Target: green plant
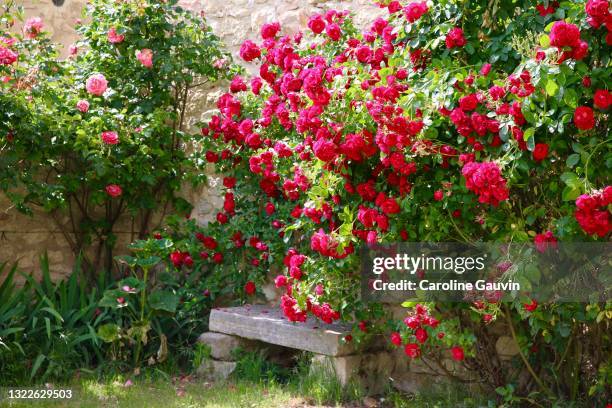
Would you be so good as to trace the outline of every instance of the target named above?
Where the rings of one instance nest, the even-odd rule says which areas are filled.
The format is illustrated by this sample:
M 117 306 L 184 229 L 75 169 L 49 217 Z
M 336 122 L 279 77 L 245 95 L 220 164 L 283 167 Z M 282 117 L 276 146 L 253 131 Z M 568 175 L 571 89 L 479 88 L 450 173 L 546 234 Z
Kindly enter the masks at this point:
M 0 83 L 0 188 L 20 211 L 30 213 L 34 206 L 50 213 L 76 256 L 81 255 L 85 271 L 93 283 L 96 271 L 112 271 L 116 224 L 121 217 L 129 218 L 133 237 L 144 238 L 170 209 L 185 214 L 191 207 L 178 193 L 185 184 L 203 181 L 202 159 L 189 148 L 200 139 L 187 128 L 186 107 L 203 86 L 225 76 L 234 70 L 229 63 L 230 55 L 220 52 L 218 39 L 203 20 L 178 6 L 176 0 L 161 2 L 145 2 L 132 0 L 123 2 L 92 1 L 87 4 L 87 23 L 76 27 L 80 37 L 69 59 L 58 61 L 56 50 L 40 27 L 24 37 L 9 30 L 16 22 L 11 1 L 3 8 L 0 22 L 3 39 L 2 50 L 15 53 L 19 58 L 10 64 L 0 63 L 0 74 L 7 80 Z M 68 223 L 63 222 L 59 215 L 67 215 Z M 34 26 L 31 19 L 24 26 Z
M 100 296 L 97 288 L 89 289 L 78 266 L 66 280 L 52 281 L 46 254 L 40 258 L 41 281 L 37 281 L 32 275 L 22 274 L 26 282 L 20 289 L 16 289 L 13 281 L 17 266 L 12 268 L 0 288 L 0 333 L 2 333 L 4 347 L 0 346 L 0 361 L 5 368 L 3 380 L 12 385 L 58 379 L 67 379 L 77 371 L 92 368 L 104 360 L 102 345 L 96 333 L 97 327 L 110 318 L 108 314 L 99 310 L 97 305 Z M 99 279 L 98 287 L 105 287 L 104 277 Z

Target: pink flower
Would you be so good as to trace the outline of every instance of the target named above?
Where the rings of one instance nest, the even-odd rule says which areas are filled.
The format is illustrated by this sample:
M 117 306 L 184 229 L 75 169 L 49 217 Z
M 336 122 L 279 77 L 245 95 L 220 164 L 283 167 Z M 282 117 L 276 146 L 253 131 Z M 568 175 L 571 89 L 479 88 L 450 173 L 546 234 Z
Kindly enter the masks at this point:
M 8 48 L 4 47 L 5 46 L 0 45 L 0 65 L 10 65 L 14 63 L 17 59 L 18 58 L 18 54 Z
M 261 57 L 261 52 L 258 46 L 250 40 L 246 40 L 242 45 L 240 49 L 240 54 L 241 58 L 248 62 L 252 61 L 257 58 Z
M 86 90 L 91 94 L 97 96 L 102 96 L 107 89 L 108 83 L 104 75 L 100 74 L 94 74 L 87 79 L 86 84 Z
M 27 39 L 35 39 L 42 30 L 43 28 L 43 23 L 41 17 L 32 17 L 25 22 L 24 29 L 24 33 Z
M 340 28 L 337 24 L 333 23 L 334 24 L 329 24 L 326 28 L 326 32 L 329 37 L 334 41 L 338 41 L 341 37 L 342 33 Z
M 88 101 L 86 100 L 79 100 L 76 105 L 76 107 L 80 112 L 84 113 L 88 112 L 90 105 Z
M 428 12 L 428 7 L 425 1 L 421 2 L 412 2 L 405 8 L 405 12 L 407 20 L 412 23 L 418 20 L 423 15 Z
M 113 131 L 105 131 L 101 133 L 101 138 L 104 144 L 109 145 L 115 145 L 119 143 L 119 139 L 117 133 Z
M 121 196 L 122 192 L 122 191 L 121 187 L 115 184 L 111 184 L 107 186 L 106 187 L 105 189 L 108 195 L 114 198 Z
M 123 42 L 124 38 L 125 40 L 125 35 L 119 34 L 117 34 L 116 30 L 113 26 L 112 28 L 110 28 L 107 34 L 108 41 L 113 44 L 117 44 Z
M 308 23 L 308 27 L 316 34 L 320 34 L 324 30 L 326 25 L 325 21 L 321 15 L 317 14 L 311 17 Z
M 146 48 L 140 50 L 136 52 L 136 56 L 137 58 L 144 67 L 148 68 L 152 68 L 153 64 L 153 53 L 151 49 L 146 49 Z
M 551 29 L 550 36 L 550 44 L 558 48 L 569 47 L 578 47 L 580 40 L 580 30 L 576 25 L 564 22 L 565 21 L 556 21 L 553 25 Z
M 269 23 L 262 25 L 261 30 L 261 36 L 264 40 L 268 39 L 272 39 L 276 37 L 281 28 L 280 24 L 277 22 L 272 22 L 274 23 Z
M 541 234 L 537 234 L 534 238 L 534 243 L 535 247 L 538 252 L 542 253 L 546 252 L 550 248 L 557 248 L 557 240 L 551 231 L 547 231 Z
M 490 72 L 492 67 L 490 63 L 486 63 L 481 67 L 480 74 L 483 76 L 487 76 Z

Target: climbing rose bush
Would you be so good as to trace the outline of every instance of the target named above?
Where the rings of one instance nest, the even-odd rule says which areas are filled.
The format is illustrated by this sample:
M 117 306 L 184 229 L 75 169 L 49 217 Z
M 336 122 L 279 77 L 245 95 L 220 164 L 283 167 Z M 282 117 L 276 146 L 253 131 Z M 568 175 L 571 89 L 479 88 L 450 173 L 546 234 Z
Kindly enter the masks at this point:
M 190 131 L 185 112 L 188 104 L 205 84 L 230 75 L 233 69 L 228 56 L 219 49 L 219 41 L 201 16 L 195 16 L 179 7 L 176 1 L 157 2 L 124 1 L 120 2 L 90 1 L 87 6 L 88 23 L 75 22 L 79 38 L 70 48 L 70 57 L 62 60 L 44 32 L 44 21 L 35 17 L 21 24 L 17 18 L 18 10 L 8 9 L 0 23 L 0 188 L 18 210 L 28 213 L 37 208 L 51 213 L 76 257 L 82 257 L 86 271 L 94 275 L 102 269 L 109 271 L 114 268 L 113 253 L 117 239 L 116 232 L 119 219 L 127 220 L 134 237 L 145 237 L 167 210 L 186 212 L 191 208 L 178 192 L 188 182 L 201 182 L 204 159 L 187 150 L 198 132 Z
M 543 2 L 504 0 L 495 8 L 484 0 L 405 3 L 398 0 L 379 4 L 388 12 L 360 34 L 347 12 L 333 10 L 310 17 L 305 34 L 285 35 L 277 23 L 263 25 L 260 41 L 246 40 L 239 50 L 242 60 L 258 65 L 258 73 L 250 78 L 237 75 L 217 102 L 218 114 L 202 127 L 202 154 L 222 178 L 224 205 L 206 227 L 176 220 L 161 235 L 174 241 L 163 257 L 186 273 L 206 272 L 213 286 L 233 289 L 244 300 L 261 293 L 269 273 L 282 294 L 280 308 L 290 321 L 301 322 L 314 318 L 329 323 L 340 319 L 356 322 L 354 333 L 344 340 L 361 342 L 382 331 L 410 358 L 452 359 L 476 370 L 510 402 L 514 391 L 524 396 L 535 390 L 542 395 L 575 398 L 580 394 L 601 402 L 607 400 L 604 384 L 606 358 L 600 354 L 600 346 L 609 343 L 610 304 L 540 304 L 520 292 L 510 304 L 502 304 L 496 292 L 470 304 L 407 304 L 409 314 L 403 322 L 389 321 L 380 305 L 362 303 L 359 294 L 359 245 L 403 241 L 463 241 L 534 242 L 542 252 L 562 241 L 608 241 L 610 234 L 610 144 L 609 95 L 611 27 L 609 1 Z M 503 318 L 521 348 L 521 358 L 534 382 L 504 389 L 505 384 L 518 382 L 512 373 L 500 370 L 498 357 L 492 349 L 488 325 Z M 499 274 L 511 273 L 511 265 L 499 265 Z M 559 372 L 569 373 L 572 360 L 577 364 L 573 375 L 559 376 Z

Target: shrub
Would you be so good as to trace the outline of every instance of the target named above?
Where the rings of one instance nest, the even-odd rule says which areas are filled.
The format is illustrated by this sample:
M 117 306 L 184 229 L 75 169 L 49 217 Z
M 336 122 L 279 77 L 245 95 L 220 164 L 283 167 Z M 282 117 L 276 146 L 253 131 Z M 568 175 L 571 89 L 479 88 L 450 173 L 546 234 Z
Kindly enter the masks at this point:
M 259 63 L 259 74 L 250 79 L 234 76 L 229 91 L 218 99 L 219 114 L 203 127 L 205 157 L 224 177 L 224 205 L 214 222 L 203 228 L 190 221 L 171 225 L 163 236 L 174 242 L 162 255 L 170 268 L 208 271 L 233 284 L 234 290 L 242 299 L 253 295 L 269 269 L 280 271 L 275 283 L 285 291 L 280 306 L 289 320 L 302 322 L 312 315 L 327 323 L 340 318 L 358 323 L 353 337 L 357 341 L 385 328 L 380 306 L 363 304 L 359 296 L 357 245 L 400 241 L 527 242 L 548 246 L 558 241 L 606 241 L 610 232 L 610 127 L 609 114 L 610 36 L 592 2 L 534 3 L 506 0 L 491 8 L 488 1 L 447 1 L 404 4 L 385 1 L 390 16 L 376 20 L 370 28 L 359 35 L 346 12 L 331 11 L 310 18 L 308 35 L 280 36 L 275 24 L 262 26 L 262 45 L 247 40 L 239 52 L 245 61 Z M 521 348 L 521 358 L 534 381 L 516 388 L 517 395 L 526 395 L 533 391 L 575 399 L 581 394 L 604 401 L 600 372 L 609 362 L 594 345 L 606 344 L 610 304 L 559 304 L 539 305 L 521 293 L 507 306 L 492 300 L 474 305 L 412 304 L 407 321 L 392 338 L 412 359 L 427 354 L 446 356 L 483 369 L 492 388 L 518 380 L 510 373 L 500 372 L 482 344 L 491 344 L 486 324 L 504 316 Z M 580 349 L 566 353 L 570 344 L 590 344 Z
M 78 25 L 79 41 L 71 47 L 71 57 L 64 61 L 58 61 L 56 50 L 43 32 L 44 22 L 29 19 L 24 26 L 24 35 L 3 31 L 2 41 L 0 131 L 0 187 L 20 210 L 27 213 L 36 206 L 52 214 L 75 254 L 82 254 L 88 272 L 111 268 L 118 220 L 125 215 L 130 220 L 133 237 L 143 237 L 169 209 L 185 214 L 191 206 L 177 193 L 186 182 L 198 182 L 204 177 L 199 170 L 204 160 L 189 147 L 197 138 L 188 129 L 185 114 L 190 98 L 205 84 L 221 78 L 232 70 L 228 56 L 219 50 L 219 41 L 201 17 L 195 16 L 176 5 L 177 1 L 161 2 L 119 2 L 92 1 L 86 6 L 89 23 Z M 8 30 L 16 21 L 10 10 L 2 15 L 2 25 Z M 63 214 L 70 220 L 66 223 L 62 219 Z

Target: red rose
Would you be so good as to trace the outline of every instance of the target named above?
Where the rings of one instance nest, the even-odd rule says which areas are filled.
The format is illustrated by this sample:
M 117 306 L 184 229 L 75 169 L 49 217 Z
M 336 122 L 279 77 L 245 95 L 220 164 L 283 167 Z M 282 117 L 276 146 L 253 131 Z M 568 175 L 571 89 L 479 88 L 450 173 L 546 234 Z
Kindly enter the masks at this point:
M 427 340 L 428 336 L 427 331 L 422 328 L 418 328 L 415 332 L 415 336 L 418 342 L 422 344 L 423 343 Z
M 275 279 L 275 286 L 278 288 L 283 287 L 287 285 L 287 277 L 283 275 L 278 275 Z
M 219 212 L 216 217 L 217 221 L 221 224 L 223 224 L 227 223 L 229 219 L 227 215 L 223 213 Z
M 236 178 L 232 177 L 224 177 L 223 180 L 223 185 L 227 188 L 231 188 L 235 187 L 236 183 Z
M 466 96 L 459 99 L 459 104 L 460 108 L 464 111 L 471 111 L 477 108 L 478 104 L 478 99 L 476 94 L 471 94 Z
M 467 42 L 464 36 L 463 30 L 458 27 L 453 27 L 446 36 L 445 41 L 446 45 L 448 49 L 465 46 Z
M 537 234 L 534 238 L 534 244 L 538 252 L 544 253 L 548 249 L 557 247 L 557 240 L 551 231 L 546 232 L 541 234 Z
M 115 184 L 107 185 L 105 189 L 108 195 L 114 198 L 118 197 L 122 195 L 122 188 L 119 186 Z
M 594 105 L 601 109 L 607 109 L 612 102 L 612 94 L 607 90 L 601 89 L 597 89 L 594 95 Z
M 524 310 L 531 313 L 532 312 L 533 312 L 537 309 L 538 305 L 537 301 L 533 299 L 532 299 L 530 303 L 528 304 L 524 304 L 523 306 Z
M 543 160 L 547 157 L 548 153 L 549 146 L 545 143 L 539 143 L 537 144 L 536 144 L 532 154 L 535 161 L 539 161 L 538 162 Z
M 335 24 L 331 24 L 326 27 L 326 32 L 329 37 L 334 41 L 338 41 L 341 37 L 342 33 L 340 28 L 337 24 L 333 23 Z
M 277 33 L 280 31 L 281 27 L 279 23 L 277 22 L 273 22 L 275 23 L 269 23 L 262 25 L 261 30 L 261 36 L 264 40 L 268 39 L 272 39 L 276 37 Z
M 358 325 L 358 328 L 363 332 L 367 332 L 367 323 L 364 321 L 360 321 Z
M 382 212 L 388 215 L 389 214 L 395 214 L 400 212 L 400 207 L 396 200 L 393 198 L 388 198 L 382 202 L 380 206 Z
M 453 347 L 452 347 L 450 351 L 451 351 L 452 358 L 457 361 L 461 361 L 464 360 L 465 357 L 463 348 L 460 346 L 455 346 Z
M 392 344 L 393 344 L 397 346 L 401 346 L 402 342 L 402 339 L 400 333 L 396 332 L 393 332 L 390 337 Z
M 308 23 L 308 27 L 316 34 L 320 34 L 325 28 L 326 24 L 325 21 L 322 16 L 317 14 L 318 15 L 313 15 L 310 19 Z
M 256 291 L 256 286 L 254 282 L 250 281 L 248 281 L 244 286 L 244 290 L 247 295 L 253 295 Z
M 240 49 L 240 55 L 245 61 L 249 62 L 261 56 L 261 52 L 258 46 L 250 40 L 246 40 L 242 45 Z
M 207 151 L 205 155 L 206 161 L 210 163 L 216 163 L 219 161 L 219 157 L 217 153 L 211 151 Z
M 337 156 L 337 152 L 338 148 L 335 143 L 327 139 L 321 138 L 314 143 L 313 148 L 316 157 L 322 161 L 326 162 L 330 162 L 334 160 Z
M 441 201 L 443 198 L 443 191 L 441 190 L 436 190 L 434 193 L 434 200 L 439 201 Z
M 219 252 L 216 252 L 213 256 L 212 258 L 213 262 L 218 263 L 216 264 L 221 264 L 223 261 L 223 254 Z
M 368 63 L 372 57 L 372 52 L 371 48 L 365 45 L 360 47 L 355 51 L 355 55 L 358 61 L 362 63 Z
M 414 343 L 409 343 L 405 345 L 404 351 L 407 356 L 414 359 L 414 358 L 418 358 L 420 355 L 420 348 L 418 344 Z
M 577 128 L 581 130 L 588 130 L 593 128 L 595 124 L 594 115 L 593 110 L 589 107 L 585 106 L 581 106 L 575 109 L 574 116 L 574 122 Z
M 411 24 L 421 18 L 421 16 L 427 12 L 428 8 L 427 4 L 423 1 L 424 2 L 413 2 L 407 5 L 405 9 L 406 18 Z
M 551 29 L 550 36 L 550 45 L 560 48 L 567 47 L 576 47 L 579 45 L 580 37 L 580 30 L 576 25 L 564 22 L 565 21 L 558 21 L 553 24 Z
M 178 268 L 183 264 L 184 256 L 185 255 L 181 252 L 179 251 L 175 251 L 170 254 L 170 259 L 174 266 Z

